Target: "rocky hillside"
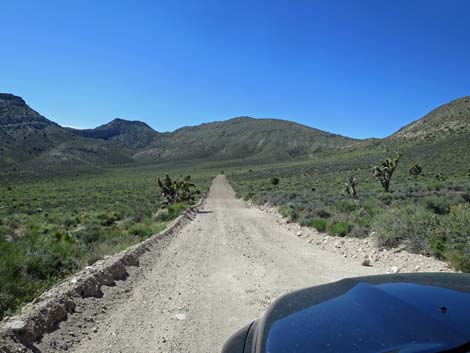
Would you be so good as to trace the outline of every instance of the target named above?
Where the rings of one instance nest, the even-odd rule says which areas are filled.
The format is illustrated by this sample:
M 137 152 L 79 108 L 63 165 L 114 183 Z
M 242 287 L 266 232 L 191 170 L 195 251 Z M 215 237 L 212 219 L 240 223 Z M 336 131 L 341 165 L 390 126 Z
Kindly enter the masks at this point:
M 27 105 L 22 98 L 9 94 L 0 94 L 0 167 L 5 166 L 12 165 L 30 160 L 49 150 L 73 137 L 73 135 L 69 133 L 56 124 L 42 116 Z
M 130 153 L 116 149 L 114 145 L 107 142 L 80 136 L 47 119 L 29 107 L 22 98 L 9 94 L 0 94 L 0 168 L 7 168 L 24 167 L 36 169 L 47 167 L 62 167 L 67 168 L 88 165 L 111 165 L 131 162 Z

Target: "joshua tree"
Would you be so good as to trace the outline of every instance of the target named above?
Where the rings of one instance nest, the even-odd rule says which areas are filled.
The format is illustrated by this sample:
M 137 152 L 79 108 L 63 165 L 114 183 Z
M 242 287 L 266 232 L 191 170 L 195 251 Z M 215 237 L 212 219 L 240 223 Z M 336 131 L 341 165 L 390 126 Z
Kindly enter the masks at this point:
M 182 176 L 180 180 L 177 179 L 173 180 L 167 175 L 162 181 L 158 177 L 158 184 L 161 190 L 161 194 L 166 198 L 167 204 L 173 204 L 179 202 L 185 201 L 189 201 L 193 202 L 196 195 L 200 193 L 199 190 L 191 190 L 196 186 L 191 181 L 191 179 L 189 175 L 183 178 Z
M 373 177 L 379 182 L 380 182 L 385 192 L 389 192 L 389 190 L 391 179 L 398 165 L 399 159 L 400 161 L 401 155 L 397 153 L 394 157 L 390 157 L 386 159 L 381 162 L 381 166 L 374 166 L 372 172 Z
M 281 180 L 277 177 L 272 177 L 271 180 L 271 184 L 274 186 L 278 185 L 280 181 Z
M 345 190 L 351 199 L 356 199 L 357 197 L 357 189 L 356 191 L 357 182 L 356 178 L 354 176 L 350 176 L 345 184 Z
M 416 164 L 409 168 L 409 175 L 412 176 L 417 177 L 422 174 L 423 169 L 421 165 L 417 164 Z
M 161 182 L 160 178 L 157 179 L 158 185 L 160 188 L 162 196 L 166 199 L 168 204 L 172 204 L 176 202 L 176 187 L 174 183 L 171 179 L 168 174 L 167 174 L 165 178 Z

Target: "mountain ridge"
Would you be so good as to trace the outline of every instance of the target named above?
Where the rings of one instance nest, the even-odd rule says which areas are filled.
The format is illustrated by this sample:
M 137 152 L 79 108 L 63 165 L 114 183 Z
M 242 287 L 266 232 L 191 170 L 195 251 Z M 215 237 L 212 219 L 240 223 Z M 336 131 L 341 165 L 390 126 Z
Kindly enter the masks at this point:
M 46 118 L 28 106 L 23 98 L 5 93 L 0 93 L 0 168 L 28 166 L 34 169 L 45 165 L 64 166 L 68 168 L 80 168 L 80 166 L 108 166 L 143 162 L 207 160 L 241 160 L 246 159 L 267 162 L 286 160 L 296 158 L 309 158 L 358 149 L 367 150 L 372 147 L 387 150 L 426 143 L 462 135 L 470 132 L 470 97 L 462 97 L 440 106 L 416 121 L 412 122 L 386 138 L 356 139 L 313 128 L 309 126 L 287 120 L 268 118 L 259 119 L 247 116 L 243 116 L 191 126 L 185 126 L 170 132 L 158 132 L 142 121 L 118 118 L 92 129 L 76 129 L 62 126 Z

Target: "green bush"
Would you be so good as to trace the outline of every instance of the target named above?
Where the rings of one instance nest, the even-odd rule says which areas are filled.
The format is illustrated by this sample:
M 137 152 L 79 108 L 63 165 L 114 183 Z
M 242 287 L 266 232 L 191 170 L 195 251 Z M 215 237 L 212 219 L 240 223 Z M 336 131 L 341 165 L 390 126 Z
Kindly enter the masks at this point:
M 138 223 L 133 225 L 129 228 L 129 233 L 134 236 L 143 239 L 147 238 L 152 235 L 154 234 L 151 226 L 147 224 Z
M 291 203 L 288 203 L 288 204 L 280 206 L 279 209 L 279 213 L 284 217 L 288 218 L 288 219 L 293 221 L 297 219 L 299 215 L 297 210 L 295 206 Z
M 343 213 L 347 213 L 351 212 L 355 210 L 357 206 L 352 200 L 340 200 L 342 201 L 338 201 L 335 205 L 336 210 Z
M 170 221 L 174 219 L 179 216 L 182 212 L 189 208 L 189 204 L 187 203 L 174 203 L 176 204 L 172 204 L 167 207 L 163 209 L 157 214 L 156 219 L 158 221 L 163 221 L 165 222 Z
M 424 203 L 426 208 L 436 214 L 443 215 L 449 213 L 450 209 L 450 203 L 448 198 L 446 197 L 439 197 L 436 196 L 424 199 Z
M 315 228 L 317 231 L 321 232 L 325 232 L 327 227 L 327 221 L 324 219 L 320 219 L 322 218 L 318 219 L 317 219 L 310 221 L 308 225 L 311 227 Z
M 449 260 L 452 265 L 458 270 L 465 272 L 470 272 L 470 204 L 461 204 L 452 207 L 448 215 L 441 217 L 437 225 L 432 234 L 431 240 L 432 249 L 433 253 L 437 254 Z
M 376 216 L 372 223 L 372 229 L 375 234 L 375 239 L 378 246 L 387 248 L 396 247 L 403 242 L 411 252 L 425 252 L 427 249 L 427 239 L 431 231 L 435 225 L 435 216 L 424 208 L 414 204 L 406 204 L 401 206 L 395 206 L 391 207 L 382 213 Z
M 444 188 L 445 186 L 441 181 L 437 181 L 435 182 L 434 182 L 429 185 L 428 186 L 428 191 L 438 191 Z
M 328 225 L 327 230 L 328 234 L 334 236 L 339 236 L 343 237 L 347 235 L 352 229 L 352 225 L 346 222 L 336 222 L 338 223 L 333 223 Z
M 329 218 L 331 215 L 331 213 L 327 210 L 323 208 L 322 208 L 315 210 L 315 214 L 319 217 L 322 218 Z

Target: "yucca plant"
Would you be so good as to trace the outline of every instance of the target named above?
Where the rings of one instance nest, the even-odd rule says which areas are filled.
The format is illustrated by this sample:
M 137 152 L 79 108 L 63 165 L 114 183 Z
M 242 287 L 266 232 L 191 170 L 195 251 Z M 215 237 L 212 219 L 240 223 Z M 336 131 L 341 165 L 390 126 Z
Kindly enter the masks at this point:
M 390 184 L 393 175 L 398 165 L 399 159 L 400 161 L 401 155 L 397 153 L 394 157 L 390 157 L 386 159 L 381 162 L 381 166 L 374 166 L 372 170 L 372 174 L 375 179 L 380 182 L 385 192 L 389 192 Z

